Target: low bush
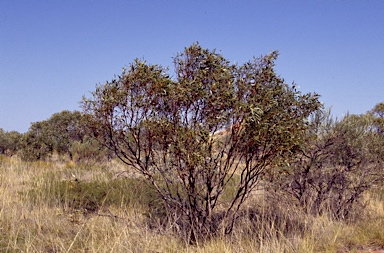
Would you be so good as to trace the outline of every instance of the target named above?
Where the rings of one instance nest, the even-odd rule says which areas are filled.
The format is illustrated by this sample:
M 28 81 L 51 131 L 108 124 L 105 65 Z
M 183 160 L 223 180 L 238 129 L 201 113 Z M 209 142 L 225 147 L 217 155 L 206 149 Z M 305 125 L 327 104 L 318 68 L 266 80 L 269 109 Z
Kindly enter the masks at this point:
M 373 188 L 381 186 L 384 178 L 383 168 L 383 136 L 379 134 L 372 128 L 373 122 L 371 115 L 350 115 L 339 121 L 335 121 L 326 114 L 318 114 L 312 121 L 312 127 L 308 130 L 314 134 L 308 140 L 308 144 L 295 156 L 289 162 L 273 180 L 272 187 L 279 194 L 289 194 L 294 198 L 293 202 L 311 214 L 315 215 L 328 214 L 337 219 L 353 219 L 361 210 L 364 204 L 363 199 L 364 193 Z

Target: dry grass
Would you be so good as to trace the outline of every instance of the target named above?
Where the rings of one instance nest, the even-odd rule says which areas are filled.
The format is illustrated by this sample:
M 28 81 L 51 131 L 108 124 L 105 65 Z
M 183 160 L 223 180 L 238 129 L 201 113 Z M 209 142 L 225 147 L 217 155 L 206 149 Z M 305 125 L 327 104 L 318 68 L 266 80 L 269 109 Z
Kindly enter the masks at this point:
M 249 219 L 240 220 L 231 236 L 224 236 L 194 245 L 189 245 L 175 235 L 171 229 L 157 228 L 148 224 L 148 206 L 144 204 L 151 196 L 134 186 L 137 191 L 131 191 L 128 185 L 121 186 L 127 196 L 125 196 L 115 189 L 109 193 L 117 195 L 111 200 L 103 200 L 96 210 L 86 211 L 79 206 L 71 206 L 71 195 L 60 195 L 58 189 L 67 183 L 69 192 L 75 182 L 83 182 L 88 187 L 87 183 L 116 182 L 117 172 L 124 169 L 116 161 L 107 167 L 97 166 L 91 168 L 62 161 L 26 163 L 14 158 L 0 156 L 0 252 L 162 252 L 204 252 L 208 253 L 237 252 L 284 253 L 339 252 L 359 252 L 363 249 L 384 247 L 384 207 L 381 192 L 367 195 L 367 207 L 366 216 L 352 223 L 331 220 L 325 216 L 321 217 L 308 217 L 296 210 L 289 210 L 290 206 L 281 201 L 280 206 L 271 206 L 263 196 L 255 197 L 244 211 Z M 97 188 L 102 188 L 102 184 L 95 184 Z

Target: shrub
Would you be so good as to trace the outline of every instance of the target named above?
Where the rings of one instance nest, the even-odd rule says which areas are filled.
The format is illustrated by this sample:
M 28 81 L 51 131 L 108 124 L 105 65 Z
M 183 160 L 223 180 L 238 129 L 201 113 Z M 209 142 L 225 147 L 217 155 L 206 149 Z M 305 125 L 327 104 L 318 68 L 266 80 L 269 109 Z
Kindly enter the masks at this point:
M 312 122 L 312 126 L 307 145 L 301 151 L 284 170 L 291 173 L 281 175 L 282 181 L 274 186 L 281 190 L 285 191 L 292 195 L 307 212 L 314 214 L 320 214 L 326 212 L 330 212 L 332 216 L 338 219 L 343 219 L 351 217 L 353 208 L 362 198 L 364 192 L 382 183 L 384 176 L 383 169 L 384 147 L 384 137 L 372 128 L 374 120 L 371 114 L 359 115 L 348 115 L 340 121 L 335 121 L 327 114 L 319 112 Z
M 21 134 L 16 131 L 7 132 L 0 128 L 0 154 L 14 155 L 19 149 L 20 147 Z

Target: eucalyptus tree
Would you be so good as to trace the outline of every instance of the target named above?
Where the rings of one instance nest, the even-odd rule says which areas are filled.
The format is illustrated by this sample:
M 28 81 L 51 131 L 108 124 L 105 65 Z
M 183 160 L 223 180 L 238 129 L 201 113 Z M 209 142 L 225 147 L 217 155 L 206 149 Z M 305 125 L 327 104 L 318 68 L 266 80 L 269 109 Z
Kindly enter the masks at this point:
M 161 197 L 167 209 L 168 221 L 186 233 L 191 241 L 198 240 L 199 236 L 211 235 L 218 231 L 230 233 L 242 205 L 259 182 L 262 175 L 296 151 L 303 143 L 303 135 L 308 125 L 308 117 L 321 106 L 317 94 L 302 94 L 293 86 L 286 84 L 282 78 L 275 73 L 274 63 L 278 56 L 276 51 L 248 62 L 242 65 L 233 65 L 219 53 L 203 48 L 198 44 L 193 44 L 174 57 L 175 73 L 171 77 L 168 69 L 137 60 L 124 69 L 122 74 L 110 81 L 98 86 L 90 98 L 83 98 L 82 106 L 85 112 L 91 119 L 88 124 L 94 136 L 126 164 L 128 169 L 137 171 L 153 185 Z M 223 194 L 229 184 L 235 185 L 230 194 Z

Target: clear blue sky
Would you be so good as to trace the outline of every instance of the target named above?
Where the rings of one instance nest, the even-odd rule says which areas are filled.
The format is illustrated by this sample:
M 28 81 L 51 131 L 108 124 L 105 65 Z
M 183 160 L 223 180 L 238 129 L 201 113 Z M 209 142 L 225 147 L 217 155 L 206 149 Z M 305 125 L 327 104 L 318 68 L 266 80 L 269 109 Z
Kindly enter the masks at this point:
M 120 0 L 44 0 L 36 1 L 0 0 L 0 127 L 7 131 L 16 130 L 23 133 L 28 130 L 30 123 L 47 119 L 54 113 L 64 110 L 80 110 L 79 103 L 83 95 L 89 96 L 97 84 L 111 79 L 136 58 L 144 59 L 151 63 L 172 67 L 172 57 L 197 40 L 203 47 L 220 50 L 226 58 L 233 62 L 243 63 L 257 56 L 268 53 L 272 50 L 280 50 L 280 56 L 275 70 L 289 83 L 295 81 L 303 92 L 318 92 L 326 107 L 332 107 L 333 114 L 340 117 L 348 111 L 355 114 L 363 113 L 371 109 L 378 103 L 384 101 L 384 0 L 358 1 L 303 0 L 291 1 L 202 1 L 150 0 L 146 1 Z

